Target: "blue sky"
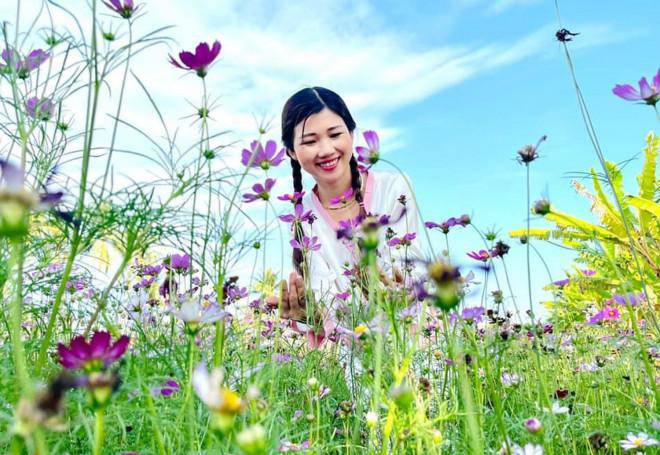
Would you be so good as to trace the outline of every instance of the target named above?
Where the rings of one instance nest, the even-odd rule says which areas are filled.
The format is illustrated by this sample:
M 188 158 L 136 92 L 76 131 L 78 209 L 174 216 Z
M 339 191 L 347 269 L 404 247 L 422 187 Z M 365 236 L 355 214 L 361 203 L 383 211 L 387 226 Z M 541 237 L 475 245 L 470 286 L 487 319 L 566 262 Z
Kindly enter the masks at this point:
M 221 40 L 223 47 L 220 58 L 206 79 L 211 98 L 219 100 L 212 114 L 214 130 L 230 130 L 223 164 L 237 166 L 241 151 L 255 136 L 255 118 L 271 119 L 273 127 L 265 138 L 279 139 L 280 108 L 288 96 L 303 86 L 323 85 L 336 91 L 345 98 L 361 130 L 377 129 L 385 157 L 404 169 L 413 181 L 425 217 L 435 221 L 469 212 L 481 229 L 496 225 L 505 238 L 509 229 L 522 227 L 527 210 L 524 199 L 524 168 L 514 161 L 516 150 L 546 134 L 549 138 L 539 151 L 543 157 L 532 164 L 532 200 L 546 194 L 559 209 L 588 217 L 588 203 L 574 192 L 565 173 L 586 171 L 597 162 L 580 117 L 562 49 L 553 36 L 558 27 L 553 0 L 446 0 L 442 1 L 338 0 L 299 1 L 243 0 L 202 1 L 144 0 L 141 7 L 146 14 L 135 23 L 135 36 L 166 24 L 177 26 L 167 33 L 176 41 L 168 48 L 159 46 L 135 59 L 133 68 L 158 102 L 168 124 L 179 129 L 179 139 L 194 142 L 198 126 L 185 118 L 199 99 L 199 79 L 176 70 L 167 63 L 167 54 L 193 48 L 199 41 Z M 660 37 L 656 31 L 660 5 L 657 1 L 567 0 L 560 2 L 564 28 L 580 33 L 570 45 L 578 75 L 606 156 L 616 162 L 639 156 L 645 134 L 658 126 L 652 109 L 628 103 L 611 95 L 615 83 L 635 83 L 642 76 L 650 77 L 657 72 Z M 129 80 L 125 119 L 157 137 L 163 134 L 138 85 Z M 521 296 L 526 288 L 522 249 L 513 242 L 510 258 L 515 291 Z M 556 279 L 570 266 L 571 254 L 539 243 Z M 472 231 L 452 234 L 453 252 L 480 248 L 480 243 Z M 133 158 L 132 166 L 116 166 L 117 177 L 144 177 L 149 165 Z M 120 129 L 118 148 L 148 150 L 149 146 L 129 131 Z M 122 40 L 126 38 L 125 23 L 106 13 L 100 17 L 101 29 L 112 28 Z M 538 290 L 549 278 L 538 262 L 534 266 L 535 300 L 549 297 Z M 38 9 L 41 1 L 21 1 L 23 28 Z M 0 18 L 14 22 L 15 2 L 1 2 Z M 625 179 L 631 193 L 641 161 L 631 162 Z M 288 167 L 276 171 L 282 192 L 290 190 Z M 101 112 L 114 112 L 115 95 L 103 93 Z M 80 21 L 85 21 L 85 0 L 71 0 L 68 5 L 78 8 Z M 71 21 L 54 11 L 56 27 L 72 26 Z M 84 111 L 70 102 L 67 107 L 78 120 Z M 115 73 L 110 83 L 119 82 Z

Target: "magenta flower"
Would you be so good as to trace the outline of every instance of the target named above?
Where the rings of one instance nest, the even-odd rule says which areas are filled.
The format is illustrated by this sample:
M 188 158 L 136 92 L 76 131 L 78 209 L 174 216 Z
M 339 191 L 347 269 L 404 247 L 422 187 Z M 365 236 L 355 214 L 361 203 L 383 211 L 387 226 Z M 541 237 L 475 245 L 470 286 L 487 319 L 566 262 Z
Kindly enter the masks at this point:
M 304 251 L 316 251 L 320 249 L 322 245 L 318 241 L 318 237 L 316 236 L 310 237 L 304 235 L 301 243 L 297 239 L 293 239 L 289 242 L 294 249 L 300 249 Z
M 169 257 L 165 259 L 164 264 L 167 268 L 179 273 L 183 273 L 189 269 L 191 264 L 191 259 L 190 255 L 186 254 L 174 254 Z
M 305 212 L 302 204 L 296 204 L 294 210 L 294 214 L 288 214 L 279 216 L 279 219 L 287 223 L 291 223 L 292 227 L 303 222 L 309 222 L 314 219 L 311 210 Z
M 120 0 L 110 0 L 108 1 L 102 1 L 107 7 L 116 12 L 122 17 L 126 19 L 132 18 L 131 17 L 137 8 L 134 5 L 133 0 L 124 0 L 123 5 Z
M 350 198 L 352 197 L 354 193 L 353 188 L 349 188 L 349 189 L 339 196 L 331 198 L 329 202 L 330 202 L 331 205 L 335 205 L 344 204 L 348 203 Z
M 483 262 L 487 262 L 490 257 L 490 253 L 488 251 L 481 249 L 483 250 L 479 250 L 479 252 L 471 252 L 467 253 L 468 256 L 473 259 Z
M 371 130 L 363 132 L 363 136 L 367 144 L 367 148 L 359 146 L 355 148 L 358 154 L 358 162 L 364 163 L 370 166 L 376 163 L 379 159 L 379 138 L 376 132 Z
M 250 144 L 250 150 L 244 149 L 243 148 L 241 161 L 244 166 L 259 167 L 267 171 L 272 166 L 278 166 L 284 160 L 285 154 L 285 148 L 280 149 L 277 153 L 277 143 L 272 140 L 267 141 L 265 149 L 260 142 L 255 140 Z
M 49 53 L 39 49 L 31 51 L 25 59 L 21 58 L 17 51 L 5 49 L 1 55 L 6 64 L 7 65 L 0 65 L 0 71 L 11 72 L 12 66 L 18 74 L 18 77 L 22 79 L 26 79 L 31 71 L 36 69 L 50 57 Z
M 216 40 L 213 44 L 213 48 L 210 48 L 208 43 L 205 42 L 199 43 L 195 50 L 194 54 L 187 51 L 183 51 L 179 53 L 179 58 L 181 63 L 177 62 L 170 54 L 170 63 L 179 68 L 185 70 L 194 70 L 198 76 L 202 78 L 206 76 L 208 67 L 210 66 L 220 53 L 221 47 L 220 42 Z
M 26 102 L 26 110 L 29 116 L 34 119 L 37 120 L 47 121 L 55 115 L 55 109 L 56 105 L 50 99 L 46 98 L 30 97 Z
M 598 324 L 604 321 L 617 321 L 620 317 L 620 313 L 618 308 L 607 305 L 602 310 L 595 314 L 589 319 L 588 323 L 593 325 L 594 324 Z
M 553 284 L 554 285 L 561 288 L 569 284 L 570 282 L 570 278 L 565 278 L 567 279 L 557 280 L 559 281 L 554 281 Z
M 127 335 L 123 335 L 111 345 L 111 334 L 105 331 L 94 333 L 89 344 L 83 336 L 74 337 L 68 348 L 62 343 L 58 343 L 58 351 L 60 358 L 60 364 L 68 369 L 78 369 L 82 368 L 86 371 L 99 371 L 107 368 L 107 366 L 121 358 L 126 352 L 130 339 Z
M 247 203 L 255 201 L 259 199 L 263 200 L 268 201 L 270 197 L 270 191 L 273 187 L 276 181 L 276 179 L 268 178 L 263 185 L 259 183 L 252 186 L 253 193 L 249 193 L 243 194 L 243 201 Z
M 304 191 L 300 192 L 295 192 L 292 194 L 284 194 L 277 197 L 278 200 L 287 201 L 296 204 L 302 199 L 305 193 Z
M 347 291 L 339 293 L 336 293 L 336 297 L 341 300 L 347 300 L 351 295 L 351 293 L 348 289 Z
M 416 237 L 416 233 L 408 233 L 401 237 L 395 237 L 387 241 L 387 245 L 391 247 L 399 246 L 407 246 L 411 245 L 412 239 L 413 241 Z
M 533 434 L 537 433 L 541 430 L 542 426 L 540 420 L 534 417 L 528 419 L 524 421 L 524 426 L 527 430 L 528 431 Z
M 639 87 L 639 91 L 630 85 L 629 84 L 621 85 L 617 84 L 612 90 L 614 94 L 627 101 L 642 101 L 646 104 L 654 106 L 660 99 L 660 68 L 652 80 L 653 84 L 650 86 L 646 78 L 642 77 L 638 83 Z
M 451 217 L 441 223 L 437 223 L 432 221 L 428 221 L 423 224 L 429 229 L 433 229 L 437 228 L 441 230 L 444 234 L 448 234 L 450 228 L 456 226 L 460 226 L 465 227 L 471 223 L 470 215 L 465 214 L 457 218 Z

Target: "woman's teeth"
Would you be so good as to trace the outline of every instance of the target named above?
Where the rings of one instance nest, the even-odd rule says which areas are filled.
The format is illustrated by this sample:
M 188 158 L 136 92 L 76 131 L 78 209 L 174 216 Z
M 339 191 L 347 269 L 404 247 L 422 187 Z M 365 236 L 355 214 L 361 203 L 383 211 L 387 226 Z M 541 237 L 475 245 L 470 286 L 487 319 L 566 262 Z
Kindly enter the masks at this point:
M 340 158 L 337 158 L 331 161 L 327 161 L 319 164 L 319 166 L 323 168 L 324 169 L 330 169 L 334 167 L 337 163 L 339 159 Z

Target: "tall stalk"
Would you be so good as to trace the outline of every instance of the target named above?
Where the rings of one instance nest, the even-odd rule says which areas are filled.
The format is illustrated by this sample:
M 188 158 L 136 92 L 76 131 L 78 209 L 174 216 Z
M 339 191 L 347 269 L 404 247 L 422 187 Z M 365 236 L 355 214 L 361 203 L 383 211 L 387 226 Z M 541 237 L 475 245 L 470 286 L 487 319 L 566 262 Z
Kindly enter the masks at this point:
M 91 66 L 89 70 L 89 75 L 85 138 L 82 157 L 82 165 L 79 194 L 74 213 L 74 219 L 78 221 L 74 224 L 70 250 L 66 262 L 61 281 L 57 290 L 46 330 L 43 337 L 35 367 L 36 375 L 40 374 L 45 362 L 52 337 L 54 328 L 68 280 L 70 276 L 75 258 L 78 253 L 78 248 L 81 240 L 82 222 L 82 216 L 85 205 L 85 199 L 91 153 L 101 81 L 99 77 L 97 42 L 97 27 L 96 14 L 97 0 L 92 0 L 92 13 Z

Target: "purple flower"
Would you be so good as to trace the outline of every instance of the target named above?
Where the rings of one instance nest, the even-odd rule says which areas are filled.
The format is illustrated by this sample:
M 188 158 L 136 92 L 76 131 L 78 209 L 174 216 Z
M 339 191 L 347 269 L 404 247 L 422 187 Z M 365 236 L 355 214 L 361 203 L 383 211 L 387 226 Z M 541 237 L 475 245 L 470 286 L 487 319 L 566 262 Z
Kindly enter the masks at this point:
M 283 215 L 279 216 L 279 219 L 287 223 L 292 223 L 292 229 L 294 225 L 299 224 L 306 221 L 309 222 L 312 218 L 312 214 L 311 210 L 305 212 L 302 204 L 296 204 L 294 209 L 294 213 L 292 214 Z
M 352 240 L 354 233 L 354 228 L 359 227 L 363 217 L 359 216 L 353 219 L 348 219 L 339 221 L 338 225 L 337 234 L 337 239 L 343 239 Z
M 353 188 L 349 188 L 349 189 L 339 196 L 331 198 L 329 202 L 332 205 L 346 204 L 354 194 Z
M 87 371 L 100 371 L 123 356 L 127 349 L 130 339 L 127 335 L 123 335 L 112 344 L 110 332 L 94 332 L 89 344 L 83 336 L 78 336 L 73 339 L 68 347 L 61 343 L 58 344 L 58 351 L 60 358 L 60 364 L 68 369 L 77 369 L 81 368 Z
M 345 301 L 346 300 L 351 296 L 351 292 L 352 291 L 348 290 L 347 291 L 339 293 L 338 292 L 335 296 L 340 299 Z
M 606 304 L 610 305 L 616 303 L 622 305 L 626 305 L 631 304 L 629 305 L 635 306 L 646 299 L 646 295 L 642 292 L 638 293 L 631 292 L 621 295 L 616 293 L 612 298 L 605 302 Z
M 202 78 L 206 76 L 209 65 L 216 59 L 220 52 L 221 48 L 220 42 L 216 40 L 213 44 L 212 48 L 210 48 L 208 43 L 204 42 L 199 43 L 195 50 L 194 54 L 187 51 L 183 51 L 179 53 L 179 58 L 181 63 L 177 62 L 170 54 L 170 63 L 179 68 L 185 70 L 194 70 L 198 76 Z
M 46 98 L 30 97 L 26 102 L 26 110 L 29 116 L 34 119 L 37 120 L 47 121 L 55 115 L 55 109 L 56 105 L 50 99 Z
M 278 200 L 287 201 L 296 204 L 302 199 L 305 193 L 304 191 L 300 192 L 295 192 L 292 194 L 285 194 L 278 196 L 277 197 Z
M 173 254 L 164 261 L 164 265 L 169 269 L 176 271 L 174 272 L 182 273 L 186 271 L 190 268 L 191 262 L 191 257 L 187 254 L 179 255 L 181 254 Z
M 542 425 L 539 419 L 535 418 L 530 418 L 526 420 L 525 419 L 524 426 L 531 434 L 537 433 L 541 430 L 542 426 Z
M 440 223 L 429 221 L 424 223 L 427 228 L 432 229 L 439 228 L 444 234 L 448 234 L 451 227 L 458 226 L 465 227 L 470 224 L 471 220 L 469 215 L 465 214 L 457 218 L 451 217 L 444 221 Z
M 540 137 L 535 146 L 528 144 L 518 151 L 517 154 L 519 155 L 518 160 L 521 163 L 528 164 L 538 158 L 537 150 L 541 143 L 547 139 L 546 134 Z
M 277 153 L 277 145 L 275 141 L 271 140 L 267 141 L 265 149 L 260 142 L 255 140 L 250 144 L 250 150 L 244 149 L 243 148 L 241 161 L 244 166 L 260 167 L 265 170 L 278 165 L 284 160 L 285 152 L 285 148 L 280 149 Z
M 584 276 L 592 276 L 596 274 L 596 271 L 591 269 L 584 269 L 581 271 Z
M 270 191 L 273 187 L 276 181 L 276 180 L 271 178 L 267 178 L 264 185 L 258 183 L 252 186 L 253 193 L 247 193 L 243 194 L 243 201 L 247 203 L 255 201 L 259 199 L 263 200 L 268 201 L 270 197 Z
M 180 385 L 174 379 L 169 379 L 164 382 L 162 386 L 151 389 L 152 396 L 156 396 L 160 395 L 168 397 L 174 393 L 180 391 Z
M 292 239 L 290 242 L 291 246 L 296 249 L 300 249 L 304 251 L 316 251 L 320 249 L 322 245 L 318 241 L 318 237 L 316 236 L 311 237 L 311 238 L 307 236 L 303 236 L 302 243 L 296 239 Z
M 466 321 L 473 322 L 477 323 L 481 321 L 482 318 L 485 313 L 485 309 L 479 306 L 475 307 L 464 308 L 461 313 L 461 317 Z
M 107 1 L 102 1 L 107 7 L 116 12 L 122 17 L 128 20 L 133 14 L 137 8 L 134 5 L 133 0 L 124 0 L 123 5 L 120 0 L 111 0 Z
M 387 241 L 387 245 L 391 247 L 400 246 L 410 246 L 412 241 L 416 238 L 416 233 L 408 233 L 401 237 L 394 237 Z
M 0 70 L 7 72 L 10 72 L 12 67 L 16 70 L 19 78 L 26 79 L 31 71 L 37 68 L 49 58 L 50 54 L 40 49 L 32 50 L 25 59 L 21 59 L 21 58 L 17 51 L 5 49 L 1 55 L 6 64 L 7 65 L 0 65 Z
M 358 160 L 359 162 L 368 164 L 370 166 L 376 163 L 379 159 L 379 138 L 376 132 L 371 130 L 363 132 L 363 136 L 367 144 L 367 148 L 359 146 L 355 148 L 358 154 Z
M 618 308 L 607 305 L 602 310 L 595 314 L 589 319 L 588 323 L 594 325 L 592 324 L 597 324 L 604 321 L 617 321 L 620 317 L 620 313 Z
M 570 278 L 565 278 L 567 279 L 557 280 L 559 281 L 554 281 L 553 284 L 554 285 L 561 288 L 569 284 L 570 282 Z
M 642 77 L 639 81 L 639 91 L 630 85 L 629 84 L 621 85 L 617 84 L 612 90 L 614 94 L 627 101 L 642 101 L 647 104 L 655 106 L 660 99 L 660 68 L 653 79 L 653 83 L 650 87 L 646 78 Z
M 477 252 L 471 252 L 467 253 L 468 256 L 473 259 L 483 262 L 487 262 L 490 257 L 490 253 L 487 251 L 482 249 Z

